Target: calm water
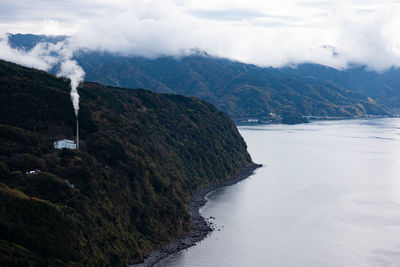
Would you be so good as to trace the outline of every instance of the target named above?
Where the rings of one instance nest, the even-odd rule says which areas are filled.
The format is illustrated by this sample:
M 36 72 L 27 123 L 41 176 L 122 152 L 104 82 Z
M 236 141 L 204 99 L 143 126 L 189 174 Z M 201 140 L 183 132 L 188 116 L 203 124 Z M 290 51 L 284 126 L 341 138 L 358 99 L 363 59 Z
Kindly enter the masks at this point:
M 281 125 L 256 126 L 239 128 L 247 144 L 254 161 L 266 165 L 247 180 L 212 193 L 208 196 L 209 202 L 201 211 L 205 217 L 214 216 L 213 221 L 221 231 L 216 231 L 196 246 L 184 251 L 161 262 L 158 266 L 327 266 L 400 266 L 400 119 L 379 119 L 371 120 L 333 121 L 291 126 Z

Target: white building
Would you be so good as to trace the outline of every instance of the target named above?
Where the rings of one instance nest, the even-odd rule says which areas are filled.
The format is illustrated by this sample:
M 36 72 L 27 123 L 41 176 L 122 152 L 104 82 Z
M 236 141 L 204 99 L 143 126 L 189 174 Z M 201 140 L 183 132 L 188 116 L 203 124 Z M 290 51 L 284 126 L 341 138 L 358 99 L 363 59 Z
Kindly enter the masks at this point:
M 54 142 L 54 147 L 58 149 L 64 149 L 62 148 L 72 149 L 76 149 L 77 147 L 76 148 L 76 143 L 72 140 L 62 139 L 64 140 L 59 140 Z
M 36 175 L 41 173 L 42 172 L 38 169 L 34 170 L 28 171 L 25 173 L 28 175 Z

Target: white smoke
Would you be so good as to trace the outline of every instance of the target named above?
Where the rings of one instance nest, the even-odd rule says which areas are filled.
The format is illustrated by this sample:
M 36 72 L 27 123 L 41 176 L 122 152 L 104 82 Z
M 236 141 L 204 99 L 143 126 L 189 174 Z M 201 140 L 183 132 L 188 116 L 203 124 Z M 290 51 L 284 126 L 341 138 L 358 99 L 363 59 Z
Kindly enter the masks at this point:
M 4 34 L 0 36 L 0 59 L 19 64 L 27 67 L 31 67 L 47 71 L 55 67 L 59 69 L 57 76 L 69 78 L 71 90 L 70 94 L 74 110 L 76 116 L 78 116 L 79 106 L 79 94 L 77 89 L 79 85 L 83 80 L 85 73 L 75 60 L 72 59 L 76 47 L 72 45 L 68 40 L 54 44 L 52 43 L 39 43 L 32 49 L 28 51 L 21 49 L 11 47 L 8 42 L 8 34 Z
M 77 89 L 79 85 L 83 80 L 85 73 L 75 60 L 74 60 L 69 59 L 62 62 L 60 68 L 60 72 L 56 75 L 60 76 L 67 77 L 70 79 L 71 92 L 70 93 L 73 106 L 76 117 L 78 117 L 79 105 L 79 99 L 80 97 Z

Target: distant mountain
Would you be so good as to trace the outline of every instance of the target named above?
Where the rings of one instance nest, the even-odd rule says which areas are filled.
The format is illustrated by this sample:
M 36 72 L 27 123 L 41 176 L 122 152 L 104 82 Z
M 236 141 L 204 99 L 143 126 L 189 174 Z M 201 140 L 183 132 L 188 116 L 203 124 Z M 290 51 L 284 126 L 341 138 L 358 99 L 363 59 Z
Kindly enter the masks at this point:
M 369 70 L 364 66 L 354 66 L 348 69 L 340 71 L 326 66 L 314 64 L 302 64 L 294 68 L 282 68 L 281 71 L 288 74 L 295 75 L 306 82 L 310 80 L 321 80 L 327 82 L 333 82 L 343 87 L 370 97 L 374 99 L 379 104 L 389 108 L 400 108 L 400 68 L 394 68 L 381 72 Z
M 313 116 L 354 117 L 368 115 L 390 115 L 392 107 L 400 107 L 400 87 L 397 83 L 399 70 L 392 70 L 383 74 L 368 71 L 364 68 L 355 68 L 348 71 L 340 71 L 320 65 L 306 64 L 301 65 L 296 68 L 262 68 L 257 66 L 209 56 L 204 52 L 181 58 L 165 57 L 150 59 L 117 55 L 104 52 L 88 51 L 80 51 L 74 56 L 86 73 L 86 80 L 99 82 L 107 85 L 131 88 L 144 88 L 157 92 L 166 92 L 198 97 L 213 104 L 234 119 L 245 118 L 274 118 L 281 116 Z M 17 46 L 21 45 L 15 37 L 11 35 L 10 42 Z
M 126 57 L 95 52 L 82 52 L 77 54 L 76 58 L 87 74 L 86 79 L 116 86 L 122 86 L 130 88 L 146 88 L 158 92 L 167 92 L 199 97 L 215 105 L 234 119 L 248 117 L 270 117 L 272 113 L 283 115 L 295 112 L 305 115 L 346 117 L 359 116 L 369 114 L 379 115 L 388 114 L 387 110 L 361 92 L 348 89 L 335 82 L 316 79 L 304 79 L 293 74 L 272 68 L 262 68 L 252 65 L 201 55 L 193 55 L 178 59 L 170 57 L 164 57 L 153 60 L 135 57 Z
M 67 36 L 50 36 L 44 35 L 24 34 L 8 34 L 9 40 L 11 47 L 18 48 L 26 50 L 28 50 L 32 49 L 35 45 L 41 42 L 55 43 L 59 42 L 64 41 L 66 40 Z
M 69 81 L 56 77 L 45 72 L 27 68 L 0 60 L 0 266 L 124 266 L 142 260 L 149 252 L 188 232 L 191 224 L 187 210 L 189 202 L 194 192 L 208 184 L 213 184 L 228 180 L 244 168 L 252 165 L 245 143 L 230 118 L 210 104 L 200 99 L 168 94 L 159 94 L 144 90 L 133 90 L 106 87 L 95 83 L 84 83 L 79 89 L 81 97 L 79 117 L 81 142 L 80 150 L 62 150 L 54 148 L 53 141 L 66 138 L 73 139 L 75 135 L 75 116 L 69 94 Z

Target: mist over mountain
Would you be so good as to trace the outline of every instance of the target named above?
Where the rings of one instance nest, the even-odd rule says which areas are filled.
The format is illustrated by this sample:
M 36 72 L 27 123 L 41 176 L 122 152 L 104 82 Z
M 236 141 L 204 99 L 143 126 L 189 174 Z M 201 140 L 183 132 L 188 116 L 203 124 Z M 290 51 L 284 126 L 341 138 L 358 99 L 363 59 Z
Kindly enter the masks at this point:
M 151 59 L 90 50 L 77 50 L 74 54 L 74 58 L 86 72 L 85 80 L 98 82 L 107 85 L 131 88 L 145 88 L 157 92 L 166 92 L 198 97 L 213 104 L 233 118 L 272 118 L 277 115 L 282 116 L 295 113 L 303 116 L 355 117 L 369 115 L 390 115 L 393 109 L 400 107 L 400 102 L 399 69 L 393 69 L 380 73 L 368 70 L 365 66 L 357 66 L 344 70 L 338 70 L 326 66 L 314 64 L 303 64 L 296 66 L 280 68 L 264 68 L 222 58 L 213 57 L 202 51 L 192 51 L 191 55 L 180 57 L 162 57 Z M 13 46 L 28 49 L 32 48 L 35 42 L 44 41 L 45 36 L 25 35 L 10 35 L 9 41 Z M 52 37 L 48 40 L 53 43 L 65 37 Z
M 17 1 L 3 0 L 2 16 L 0 16 L 0 32 L 45 34 L 54 35 L 70 35 L 79 48 L 146 57 L 175 56 L 185 55 L 195 47 L 217 57 L 228 58 L 262 66 L 282 67 L 289 64 L 314 63 L 340 68 L 345 68 L 354 63 L 367 66 L 375 70 L 384 70 L 394 66 L 400 67 L 400 57 L 398 27 L 400 23 L 400 3 L 396 0 L 376 0 L 362 1 L 358 0 L 338 1 L 312 0 L 284 0 L 279 2 L 270 0 L 230 1 L 224 0 L 202 1 L 182 1 L 178 0 L 164 1 L 157 0 L 139 1 L 113 0 L 115 1 L 71 0 L 58 1 L 42 0 L 33 1 L 21 0 Z
M 30 50 L 34 48 L 37 44 L 43 42 L 56 44 L 54 43 L 65 41 L 67 38 L 67 36 L 50 36 L 44 35 L 24 34 L 9 34 L 9 43 L 13 48 L 17 48 L 25 50 Z

